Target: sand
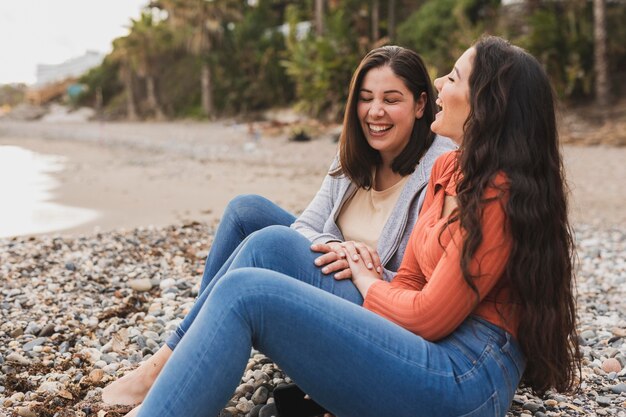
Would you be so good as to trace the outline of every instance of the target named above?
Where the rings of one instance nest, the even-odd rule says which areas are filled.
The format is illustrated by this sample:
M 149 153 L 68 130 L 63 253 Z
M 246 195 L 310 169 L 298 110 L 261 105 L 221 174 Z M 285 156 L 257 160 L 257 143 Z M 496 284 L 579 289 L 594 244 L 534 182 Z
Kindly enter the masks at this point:
M 336 151 L 336 144 L 332 139 L 332 126 L 309 142 L 288 142 L 288 130 L 265 129 L 257 142 L 248 134 L 246 126 L 225 122 L 203 123 L 72 123 L 16 122 L 0 121 L 0 145 L 16 145 L 42 154 L 61 155 L 66 158 L 65 168 L 56 175 L 60 183 L 54 194 L 54 202 L 68 206 L 94 209 L 101 212 L 97 220 L 60 232 L 71 235 L 150 225 L 161 226 L 192 221 L 216 224 L 229 200 L 241 193 L 256 193 L 267 197 L 296 214 L 303 210 L 315 194 Z M 626 147 L 564 145 L 564 159 L 572 194 L 571 209 L 573 222 L 623 228 L 626 224 L 625 196 L 622 189 L 626 182 Z
M 6 133 L 0 123 L 0 145 L 16 145 L 39 153 L 64 156 L 66 160 L 64 171 L 54 174 L 61 184 L 54 194 L 54 202 L 64 205 L 98 210 L 101 214 L 95 221 L 65 230 L 61 234 L 91 233 L 96 228 L 103 231 L 149 225 L 161 226 L 191 221 L 216 223 L 229 200 L 242 193 L 254 193 L 266 196 L 296 214 L 304 209 L 317 190 L 336 151 L 336 144 L 328 137 L 322 137 L 308 143 L 289 143 L 285 136 L 262 138 L 257 142 L 253 142 L 235 126 L 228 127 L 213 124 L 177 125 L 172 124 L 116 125 L 106 126 L 91 124 L 43 126 L 39 124 L 13 125 L 10 134 Z M 105 140 L 92 140 L 79 136 L 79 132 L 89 133 L 95 129 L 104 130 Z M 122 136 L 133 131 L 136 136 Z M 173 129 L 169 135 L 163 133 Z M 143 143 L 143 138 L 151 138 Z

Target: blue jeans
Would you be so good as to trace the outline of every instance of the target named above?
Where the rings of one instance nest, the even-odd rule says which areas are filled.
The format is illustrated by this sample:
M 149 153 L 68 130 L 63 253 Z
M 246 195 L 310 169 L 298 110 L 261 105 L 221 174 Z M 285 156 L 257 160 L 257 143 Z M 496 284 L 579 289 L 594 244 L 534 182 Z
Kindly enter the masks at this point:
M 166 341 L 169 348 L 174 350 L 193 322 L 217 282 L 230 270 L 247 267 L 258 267 L 276 271 L 334 294 L 360 305 L 363 301 L 362 296 L 350 280 L 337 281 L 331 275 L 323 274 L 320 267 L 315 266 L 314 261 L 320 254 L 310 251 L 311 242 L 301 234 L 287 227 L 295 218 L 270 201 L 258 196 L 247 195 L 238 197 L 229 203 L 215 237 L 213 245 L 207 259 L 201 285 L 200 293 L 192 308 L 176 330 Z
M 254 232 L 272 225 L 278 225 L 289 226 L 295 221 L 296 217 L 264 197 L 249 194 L 237 196 L 229 202 L 221 219 L 213 241 L 211 249 L 207 257 L 200 289 L 200 294 L 206 288 L 242 241 Z
M 311 397 L 339 417 L 505 416 L 526 363 L 516 341 L 505 331 L 478 318 L 469 317 L 451 335 L 437 342 L 430 342 L 351 302 L 277 272 L 258 268 L 242 268 L 229 272 L 219 280 L 203 304 L 197 317 L 172 355 L 146 398 L 139 412 L 140 417 L 165 416 L 216 416 L 227 402 L 243 374 L 252 346 L 268 355 Z

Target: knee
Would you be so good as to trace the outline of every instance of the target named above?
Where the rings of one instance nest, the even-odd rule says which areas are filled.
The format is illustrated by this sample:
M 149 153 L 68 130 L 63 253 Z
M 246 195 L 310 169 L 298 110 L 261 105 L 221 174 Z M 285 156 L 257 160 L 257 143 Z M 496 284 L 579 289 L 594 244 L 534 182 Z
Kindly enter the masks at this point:
M 239 298 L 244 297 L 248 294 L 257 294 L 266 290 L 268 284 L 273 282 L 271 276 L 274 272 L 260 268 L 250 267 L 245 267 L 237 269 L 229 270 L 217 283 L 212 293 L 217 298 L 221 300 L 231 297 Z
M 255 232 L 249 237 L 248 245 L 257 248 L 263 247 L 288 249 L 294 245 L 296 241 L 300 241 L 306 238 L 296 231 L 287 226 L 279 225 L 271 225 Z
M 235 259 L 231 265 L 231 268 L 256 267 L 276 269 L 288 261 L 286 254 L 293 254 L 295 248 L 308 247 L 308 240 L 297 232 L 287 226 L 273 225 L 264 228 L 253 233 L 249 236 L 239 251 Z
M 268 200 L 261 196 L 253 194 L 244 194 L 235 197 L 227 205 L 224 213 L 223 218 L 233 219 L 239 222 L 245 222 L 250 218 L 255 218 L 259 213 L 259 208 L 266 204 Z

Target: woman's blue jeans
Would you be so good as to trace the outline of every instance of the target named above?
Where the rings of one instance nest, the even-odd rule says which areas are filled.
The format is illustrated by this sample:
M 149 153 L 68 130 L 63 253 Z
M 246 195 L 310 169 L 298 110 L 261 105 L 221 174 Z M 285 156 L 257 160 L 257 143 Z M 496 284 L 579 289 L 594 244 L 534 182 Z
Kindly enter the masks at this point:
M 353 303 L 278 272 L 257 268 L 241 268 L 228 272 L 219 280 L 202 305 L 195 320 L 173 353 L 145 400 L 138 414 L 143 417 L 162 416 L 216 416 L 230 398 L 242 375 L 252 347 L 268 355 L 313 399 L 339 417 L 505 416 L 525 365 L 519 346 L 507 332 L 478 318 L 470 317 L 450 335 L 434 344 Z
M 282 273 L 334 294 L 358 304 L 362 304 L 363 298 L 350 280 L 336 281 L 331 275 L 323 274 L 320 269 L 314 265 L 314 260 L 321 254 L 310 251 L 311 242 L 299 233 L 287 227 L 294 221 L 295 217 L 267 199 L 254 195 L 243 195 L 235 198 L 228 204 L 217 231 L 206 262 L 199 295 L 192 308 L 176 330 L 166 341 L 167 346 L 174 350 L 193 322 L 217 282 L 230 270 L 246 267 L 256 267 L 268 269 Z

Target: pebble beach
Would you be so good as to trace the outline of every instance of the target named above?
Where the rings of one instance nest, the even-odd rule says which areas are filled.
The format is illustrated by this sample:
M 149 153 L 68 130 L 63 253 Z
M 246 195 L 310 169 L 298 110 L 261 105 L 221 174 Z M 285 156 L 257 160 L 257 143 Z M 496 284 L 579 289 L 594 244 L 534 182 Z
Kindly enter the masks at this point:
M 157 350 L 189 310 L 197 293 L 206 255 L 210 249 L 216 221 L 171 219 L 168 224 L 8 238 L 0 239 L 0 417 L 123 416 L 131 407 L 107 407 L 100 402 L 101 388 L 131 370 Z M 615 156 L 620 170 L 603 189 L 616 191 L 624 184 L 623 148 L 567 148 L 565 162 L 571 161 L 575 210 L 574 223 L 577 247 L 577 299 L 579 334 L 583 356 L 581 388 L 573 394 L 549 393 L 540 399 L 522 387 L 516 394 L 509 416 L 626 416 L 626 224 L 620 198 L 619 205 L 612 200 L 597 202 L 588 196 L 597 185 L 593 175 L 605 177 L 600 167 L 593 173 L 595 165 L 613 166 L 597 156 L 602 152 Z M 286 182 L 302 182 L 301 194 L 275 196 L 295 212 L 304 208 L 312 196 L 334 151 L 329 139 L 300 145 L 269 145 L 256 154 L 244 143 L 238 148 L 252 167 L 282 168 L 271 179 L 281 178 Z M 267 417 L 274 414 L 272 391 L 276 386 L 291 381 L 272 360 L 253 350 L 246 370 L 230 401 L 220 415 L 224 417 Z M 164 140 L 159 146 L 158 137 L 150 144 L 152 153 L 185 161 L 196 160 L 199 154 L 187 155 L 188 145 L 172 150 L 172 143 Z M 227 163 L 233 149 L 205 163 Z M 3 137 L 0 125 L 0 140 L 15 142 L 19 128 L 11 127 L 11 140 Z M 89 142 L 72 129 L 75 143 Z M 119 141 L 133 141 L 139 149 L 144 144 L 130 137 Z M 29 129 L 27 136 L 46 135 Z M 58 139 L 46 137 L 46 146 Z M 295 154 L 290 164 L 286 156 Z

